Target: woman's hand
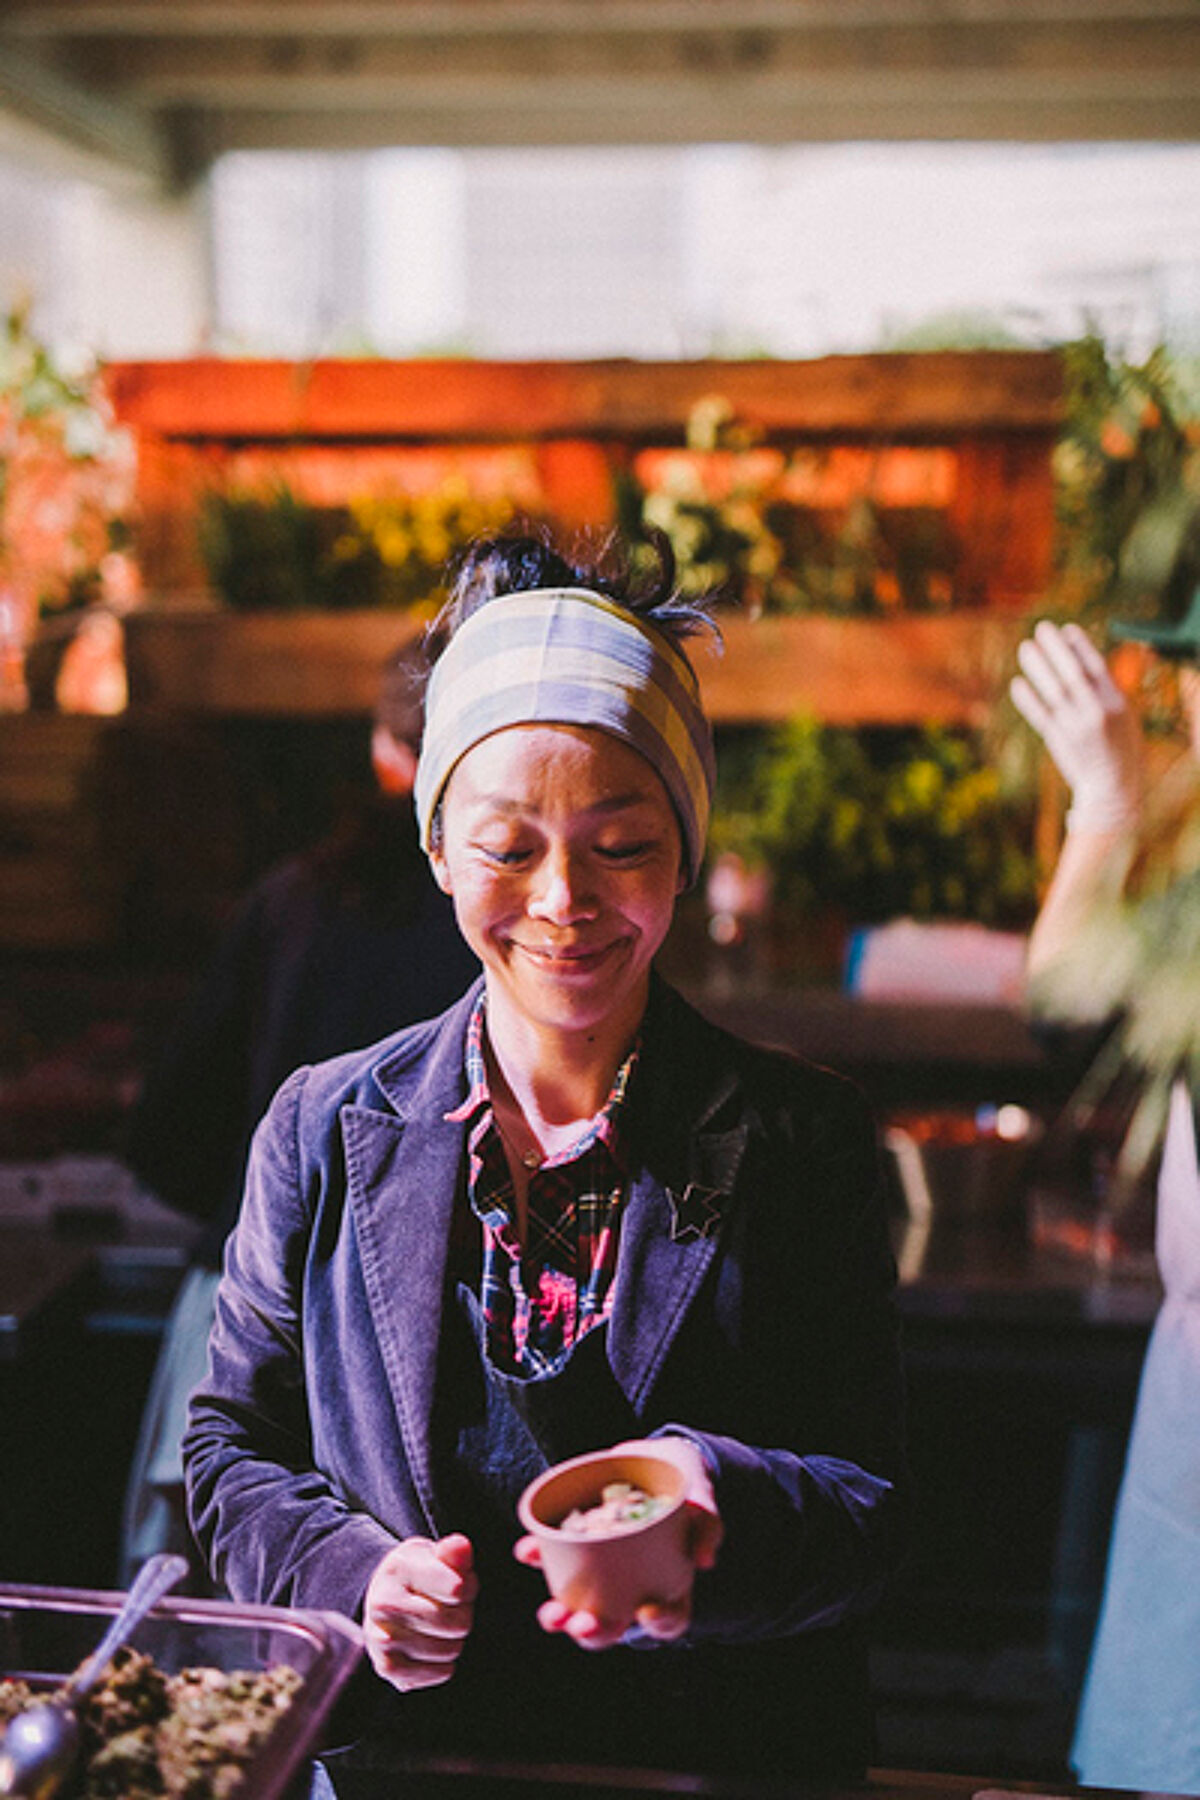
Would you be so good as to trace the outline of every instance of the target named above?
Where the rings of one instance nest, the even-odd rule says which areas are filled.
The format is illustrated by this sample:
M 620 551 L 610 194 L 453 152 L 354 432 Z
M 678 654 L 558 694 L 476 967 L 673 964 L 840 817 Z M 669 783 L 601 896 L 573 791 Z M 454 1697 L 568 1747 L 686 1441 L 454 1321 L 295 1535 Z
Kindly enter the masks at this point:
M 1057 625 L 1044 619 L 1017 651 L 1021 672 L 1009 686 L 1014 705 L 1042 739 L 1071 790 L 1070 828 L 1103 831 L 1123 830 L 1137 823 L 1141 804 L 1141 765 L 1139 728 L 1134 714 L 1111 677 L 1102 655 L 1078 624 Z
M 584 1649 L 599 1650 L 613 1646 L 636 1624 L 648 1636 L 663 1642 L 679 1639 L 689 1628 L 692 1611 L 691 1583 L 684 1592 L 646 1602 L 627 1618 L 602 1620 L 589 1610 L 572 1611 L 564 1602 L 550 1597 L 540 1605 L 537 1616 L 544 1631 L 565 1633 Z M 674 1461 L 685 1475 L 685 1503 L 689 1528 L 688 1548 L 694 1571 L 713 1568 L 724 1531 L 704 1460 L 698 1448 L 686 1438 L 663 1437 L 650 1440 L 629 1440 L 612 1447 L 619 1452 L 650 1452 Z M 513 1547 L 517 1560 L 530 1567 L 540 1567 L 540 1549 L 532 1536 L 524 1536 Z
M 478 1588 L 470 1540 L 459 1532 L 436 1541 L 415 1537 L 406 1539 L 384 1557 L 370 1580 L 364 1610 L 364 1633 L 367 1652 L 378 1675 L 403 1692 L 440 1685 L 450 1679 L 473 1622 L 473 1607 Z

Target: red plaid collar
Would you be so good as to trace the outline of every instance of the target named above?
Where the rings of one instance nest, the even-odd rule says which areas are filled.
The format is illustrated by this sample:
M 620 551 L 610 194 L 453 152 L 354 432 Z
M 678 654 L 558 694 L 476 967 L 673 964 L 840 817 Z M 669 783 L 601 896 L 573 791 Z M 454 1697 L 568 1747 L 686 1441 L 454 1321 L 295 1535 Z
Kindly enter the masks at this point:
M 607 1147 L 620 1168 L 624 1168 L 621 1135 L 621 1122 L 627 1093 L 637 1064 L 640 1048 L 640 1037 L 621 1064 L 604 1105 L 586 1126 L 578 1139 L 540 1165 L 544 1171 L 574 1161 L 595 1143 L 600 1141 Z M 486 993 L 481 992 L 471 1013 L 465 1040 L 464 1061 L 468 1090 L 465 1100 L 444 1115 L 446 1122 L 465 1123 L 472 1127 L 471 1138 L 478 1141 L 476 1128 L 484 1123 L 495 1124 L 485 1059 Z

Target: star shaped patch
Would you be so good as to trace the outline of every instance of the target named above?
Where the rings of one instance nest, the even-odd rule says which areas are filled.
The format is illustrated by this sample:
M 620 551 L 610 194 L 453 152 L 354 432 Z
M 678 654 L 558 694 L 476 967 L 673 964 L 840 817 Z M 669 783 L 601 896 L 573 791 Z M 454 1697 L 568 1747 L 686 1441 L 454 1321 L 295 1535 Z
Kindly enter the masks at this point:
M 690 1182 L 681 1197 L 668 1190 L 668 1197 L 672 1210 L 671 1242 L 680 1243 L 694 1242 L 709 1236 L 720 1221 L 720 1203 L 724 1197 L 722 1190 L 708 1188 Z

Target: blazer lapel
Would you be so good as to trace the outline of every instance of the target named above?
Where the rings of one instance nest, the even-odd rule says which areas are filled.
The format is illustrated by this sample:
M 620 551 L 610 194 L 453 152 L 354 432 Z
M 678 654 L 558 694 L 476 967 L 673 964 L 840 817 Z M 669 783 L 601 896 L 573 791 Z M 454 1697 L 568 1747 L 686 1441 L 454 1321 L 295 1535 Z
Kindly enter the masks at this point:
M 710 1265 L 736 1203 L 738 1179 L 750 1132 L 736 1075 L 727 1064 L 708 1065 L 691 1054 L 703 1025 L 676 997 L 660 989 L 644 1035 L 647 1083 L 636 1105 L 635 1148 L 642 1165 L 631 1186 L 621 1230 L 616 1288 L 609 1332 L 609 1356 L 613 1372 L 632 1404 L 639 1407 L 650 1391 L 682 1321 Z
M 431 1455 L 430 1425 L 443 1306 L 443 1294 L 450 1229 L 458 1188 L 464 1130 L 444 1117 L 463 1097 L 462 1043 L 469 1006 L 459 1006 L 448 1017 L 432 1047 L 411 1071 L 382 1065 L 375 1072 L 376 1081 L 398 1110 L 395 1115 L 364 1106 L 346 1106 L 342 1112 L 348 1197 L 373 1324 L 385 1368 L 413 1483 L 433 1533 L 438 1533 Z

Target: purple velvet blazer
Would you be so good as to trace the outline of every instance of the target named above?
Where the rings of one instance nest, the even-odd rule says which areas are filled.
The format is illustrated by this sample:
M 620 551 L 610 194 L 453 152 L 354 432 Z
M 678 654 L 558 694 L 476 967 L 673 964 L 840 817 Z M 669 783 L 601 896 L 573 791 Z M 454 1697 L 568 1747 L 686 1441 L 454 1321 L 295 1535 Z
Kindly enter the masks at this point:
M 643 1432 L 682 1430 L 704 1449 L 727 1531 L 717 1569 L 697 1578 L 693 1638 L 728 1643 L 774 1640 L 860 1616 L 876 1599 L 899 1550 L 904 1498 L 902 1396 L 890 1255 L 873 1124 L 857 1088 L 829 1072 L 730 1037 L 656 980 L 646 1018 L 629 1130 L 634 1157 L 605 1353 Z M 256 1135 L 240 1219 L 228 1245 L 206 1380 L 193 1396 L 184 1454 L 193 1524 L 216 1577 L 235 1598 L 358 1613 L 374 1567 L 400 1537 L 454 1530 L 434 1480 L 430 1425 L 452 1217 L 464 1194 L 464 1128 L 445 1117 L 464 1097 L 463 1037 L 477 987 L 441 1018 L 406 1029 L 372 1048 L 296 1072 L 279 1091 Z

